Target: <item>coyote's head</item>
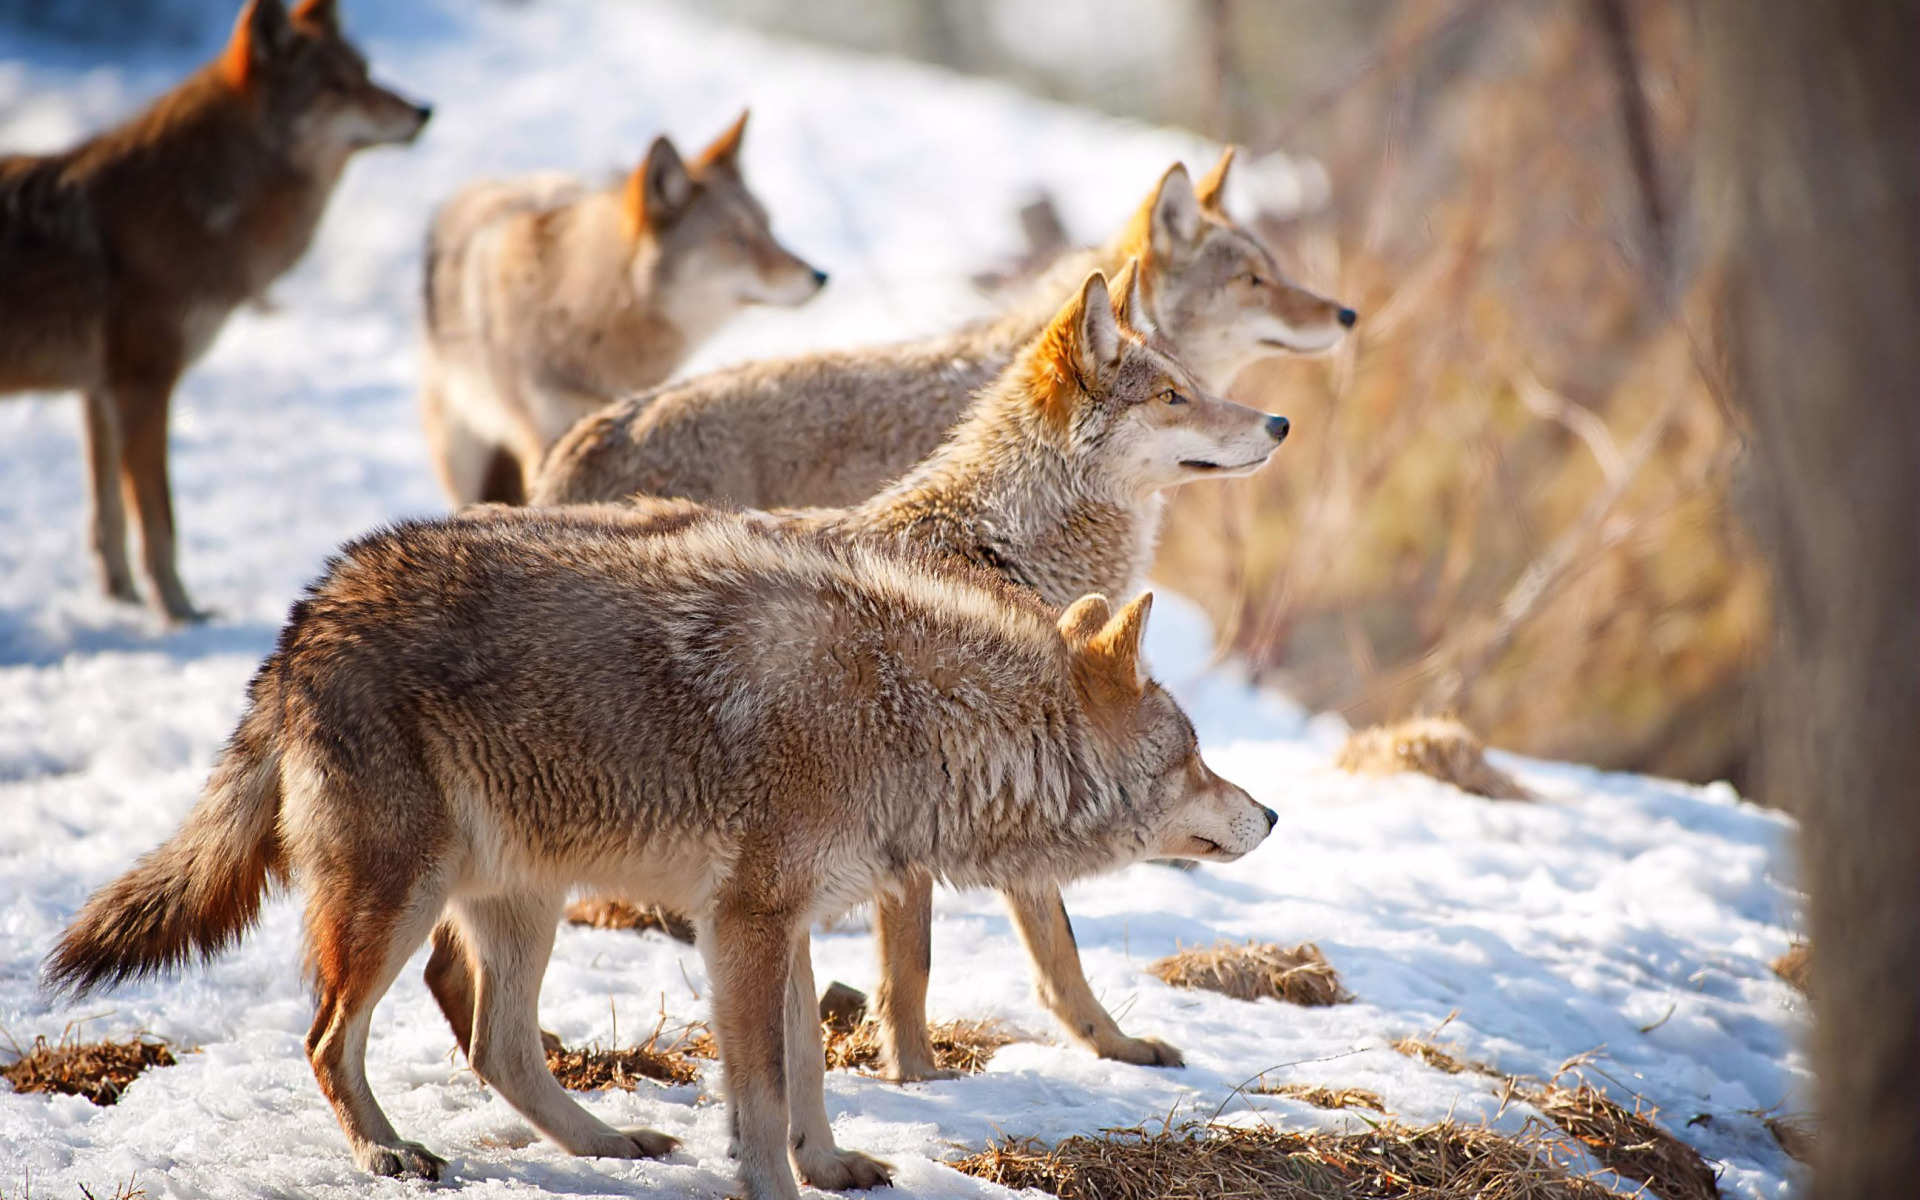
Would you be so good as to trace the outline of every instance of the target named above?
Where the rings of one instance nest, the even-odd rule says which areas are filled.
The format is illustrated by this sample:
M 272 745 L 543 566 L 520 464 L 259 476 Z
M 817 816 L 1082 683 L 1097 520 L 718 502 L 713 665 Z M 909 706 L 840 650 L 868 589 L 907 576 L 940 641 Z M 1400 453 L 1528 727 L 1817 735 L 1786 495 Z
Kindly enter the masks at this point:
M 686 331 L 712 329 L 742 306 L 754 304 L 799 305 L 814 296 L 828 276 L 794 254 L 774 238 L 766 209 L 745 183 L 738 159 L 747 118 L 745 112 L 691 163 L 684 161 L 672 142 L 664 136 L 655 139 L 644 162 L 630 176 L 623 196 L 628 229 L 635 245 L 635 282 L 659 297 L 658 304 Z
M 290 13 L 280 0 L 248 0 L 219 63 L 220 77 L 249 103 L 270 134 L 285 139 L 294 158 L 316 168 L 336 168 L 354 151 L 374 145 L 410 143 L 431 116 L 431 108 L 415 104 L 371 80 L 365 59 L 342 34 L 336 0 L 303 0 Z
M 1288 281 L 1264 246 L 1224 212 L 1222 194 L 1234 154 L 1230 147 L 1210 173 L 1194 186 L 1183 164 L 1170 167 L 1123 236 L 1124 249 L 1140 259 L 1144 312 L 1179 355 L 1208 384 L 1223 391 L 1243 368 L 1263 358 L 1289 353 L 1310 354 L 1332 349 L 1357 320 L 1353 310 Z
M 1132 500 L 1192 480 L 1241 476 L 1260 468 L 1288 435 L 1289 421 L 1213 395 L 1186 367 L 1136 324 L 1142 302 L 1136 265 L 1130 262 L 1116 277 L 1113 293 L 1101 273 L 1095 271 L 1025 354 L 1023 387 L 1047 424 L 1070 441 L 1069 457 L 1101 489 Z
M 1109 783 L 1123 800 L 1114 816 L 1114 832 L 1129 840 L 1131 855 L 1229 861 L 1242 857 L 1266 838 L 1278 818 L 1243 790 L 1213 773 L 1202 760 L 1192 725 L 1173 698 L 1145 674 L 1141 662 L 1141 645 L 1152 596 L 1144 593 L 1115 613 L 1104 596 L 1093 594 L 1080 599 L 1059 616 L 1058 625 L 1070 656 L 1075 689 L 1084 703 Z

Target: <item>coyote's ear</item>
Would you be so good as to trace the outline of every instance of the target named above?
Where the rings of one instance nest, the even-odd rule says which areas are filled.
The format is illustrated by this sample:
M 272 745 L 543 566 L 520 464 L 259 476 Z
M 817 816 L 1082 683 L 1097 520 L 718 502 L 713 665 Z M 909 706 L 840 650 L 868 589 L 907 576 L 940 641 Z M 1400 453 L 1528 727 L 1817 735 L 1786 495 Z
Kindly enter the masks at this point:
M 1114 677 L 1128 679 L 1138 686 L 1142 679 L 1141 652 L 1146 624 L 1152 605 L 1152 595 L 1149 591 L 1137 597 L 1112 616 L 1088 644 L 1088 653 L 1100 656 L 1106 663 Z
M 1143 294 L 1143 270 L 1138 258 L 1129 258 L 1110 283 L 1114 313 L 1120 327 L 1143 335 L 1152 333 L 1154 328 Z
M 666 136 L 658 136 L 653 142 L 644 161 L 629 177 L 624 198 L 629 225 L 634 232 L 670 222 L 684 207 L 692 195 L 693 181 L 678 151 Z
M 1151 204 L 1148 230 L 1150 247 L 1155 254 L 1177 260 L 1197 240 L 1202 224 L 1203 216 L 1184 165 L 1176 164 L 1167 171 Z
M 1111 613 L 1108 599 L 1100 593 L 1089 593 L 1076 601 L 1059 616 L 1057 624 L 1063 639 L 1071 646 L 1077 649 L 1083 647 L 1095 637 L 1110 619 Z
M 221 59 L 220 73 L 232 87 L 244 87 L 257 71 L 288 50 L 293 44 L 296 35 L 282 0 L 250 0 L 242 10 Z
M 738 157 L 750 110 L 743 110 L 735 121 L 701 152 L 697 160 L 698 168 L 702 170 L 721 168 L 738 172 Z
M 1201 208 L 1208 212 L 1224 215 L 1224 188 L 1236 154 L 1236 147 L 1229 143 L 1213 168 L 1195 184 L 1194 189 L 1196 199 Z
M 1077 293 L 1055 316 L 1030 352 L 1032 395 L 1040 409 L 1063 426 L 1070 423 L 1080 392 L 1106 384 L 1119 365 L 1123 340 L 1103 274 L 1095 270 Z
M 341 29 L 337 0 L 301 0 L 292 13 L 294 21 L 312 25 L 331 35 L 339 36 Z

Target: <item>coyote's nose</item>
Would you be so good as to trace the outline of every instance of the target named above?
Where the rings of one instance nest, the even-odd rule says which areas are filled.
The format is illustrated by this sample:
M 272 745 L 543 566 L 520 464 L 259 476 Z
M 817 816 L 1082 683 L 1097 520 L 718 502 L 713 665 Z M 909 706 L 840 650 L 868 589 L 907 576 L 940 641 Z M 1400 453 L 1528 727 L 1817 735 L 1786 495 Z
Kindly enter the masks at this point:
M 1350 329 L 1357 323 L 1358 314 L 1354 309 L 1342 307 L 1338 312 L 1337 319 L 1340 325 Z
M 1277 824 L 1278 816 L 1274 810 L 1261 806 L 1261 810 L 1266 820 L 1269 833 Z
M 815 267 L 812 271 L 813 281 L 817 289 L 825 286 L 828 281 L 829 277 L 827 273 Z
M 1290 422 L 1286 416 L 1273 415 L 1268 417 L 1265 423 L 1266 432 L 1277 442 L 1284 442 L 1290 430 Z

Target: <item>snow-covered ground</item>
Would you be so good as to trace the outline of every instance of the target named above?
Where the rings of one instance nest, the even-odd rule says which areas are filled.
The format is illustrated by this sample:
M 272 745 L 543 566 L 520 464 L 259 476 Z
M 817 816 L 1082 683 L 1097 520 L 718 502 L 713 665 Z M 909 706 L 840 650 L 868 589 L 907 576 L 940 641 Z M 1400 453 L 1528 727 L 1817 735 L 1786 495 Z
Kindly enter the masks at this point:
M 419 238 L 432 203 L 472 176 L 549 167 L 610 172 L 632 162 L 658 128 L 697 145 L 751 103 L 747 166 L 789 244 L 834 273 L 829 292 L 808 309 L 743 318 L 691 365 L 938 329 L 978 310 L 965 276 L 1014 248 L 1013 208 L 1037 187 L 1056 193 L 1075 232 L 1091 240 L 1116 225 L 1169 160 L 1212 158 L 1188 135 L 1122 124 L 920 68 L 774 43 L 657 3 L 385 6 L 347 5 L 380 75 L 438 106 L 418 147 L 368 154 L 353 167 L 312 253 L 276 290 L 278 313 L 240 313 L 177 397 L 173 463 L 185 580 L 218 621 L 176 634 L 97 598 L 83 553 L 79 413 L 66 397 L 0 403 L 0 1026 L 21 1045 L 82 1019 L 88 1037 L 149 1031 L 195 1051 L 135 1082 L 119 1106 L 0 1093 L 0 1194 L 98 1192 L 131 1177 L 151 1195 L 397 1195 L 420 1187 L 359 1176 L 300 1052 L 310 1008 L 297 973 L 298 914 L 280 900 L 242 950 L 176 979 L 132 987 L 77 1010 L 51 1007 L 38 989 L 38 962 L 87 893 L 167 835 L 190 805 L 290 601 L 337 543 L 383 520 L 440 510 L 412 400 Z M 1032 996 L 1019 943 L 990 894 L 942 894 L 934 941 L 933 1016 L 1000 1016 L 1038 1039 L 1004 1049 L 981 1077 L 904 1089 L 846 1073 L 829 1077 L 829 1103 L 841 1142 L 894 1160 L 905 1195 L 1004 1195 L 936 1163 L 1001 1131 L 1050 1137 L 1217 1109 L 1299 1126 L 1358 1119 L 1232 1090 L 1251 1076 L 1375 1089 L 1401 1119 L 1528 1120 L 1477 1078 L 1443 1075 L 1386 1048 L 1455 1016 L 1439 1039 L 1504 1070 L 1544 1078 L 1571 1056 L 1597 1052 L 1593 1078 L 1623 1100 L 1638 1092 L 1721 1170 L 1729 1196 L 1784 1196 L 1792 1171 L 1754 1112 L 1808 1101 L 1804 1002 L 1766 969 L 1799 918 L 1788 821 L 1731 792 L 1505 759 L 1544 801 L 1497 805 L 1419 778 L 1360 781 L 1329 768 L 1342 729 L 1212 669 L 1204 619 L 1164 597 L 1152 632 L 1154 662 L 1190 701 L 1214 765 L 1282 814 L 1274 837 L 1244 862 L 1185 873 L 1147 865 L 1067 894 L 1091 980 L 1130 1032 L 1162 1036 L 1187 1051 L 1184 1071 L 1108 1064 L 1061 1042 Z M 460 1063 L 414 969 L 380 1008 L 369 1054 L 374 1088 L 400 1129 L 446 1155 L 466 1193 L 726 1194 L 732 1184 L 721 1111 L 699 1086 L 589 1095 L 585 1103 L 612 1122 L 653 1124 L 686 1140 L 664 1164 L 571 1160 L 544 1144 Z M 571 1043 L 643 1037 L 663 1011 L 674 1024 L 705 1015 L 699 955 L 659 937 L 566 929 L 547 979 L 542 1016 Z M 0 37 L 0 150 L 51 149 L 127 112 L 188 65 L 177 53 L 89 66 L 79 53 Z M 1142 968 L 1174 947 L 1224 937 L 1319 942 L 1358 1000 L 1329 1010 L 1249 1003 L 1165 987 Z M 816 938 L 817 976 L 873 986 L 871 940 L 856 928 Z

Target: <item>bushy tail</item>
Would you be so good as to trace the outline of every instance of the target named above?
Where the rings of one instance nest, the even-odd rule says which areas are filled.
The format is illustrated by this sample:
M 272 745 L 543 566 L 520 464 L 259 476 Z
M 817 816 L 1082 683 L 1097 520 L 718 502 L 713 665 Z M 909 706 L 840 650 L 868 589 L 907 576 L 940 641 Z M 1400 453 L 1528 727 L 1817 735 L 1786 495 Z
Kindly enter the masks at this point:
M 276 824 L 281 803 L 277 654 L 255 675 L 247 714 L 220 758 L 199 802 L 173 837 L 140 860 L 132 869 L 94 894 L 63 935 L 44 968 L 48 988 L 78 998 L 102 986 L 111 986 L 178 966 L 195 954 L 207 961 L 231 945 L 255 922 L 269 882 L 286 880 L 286 863 Z

